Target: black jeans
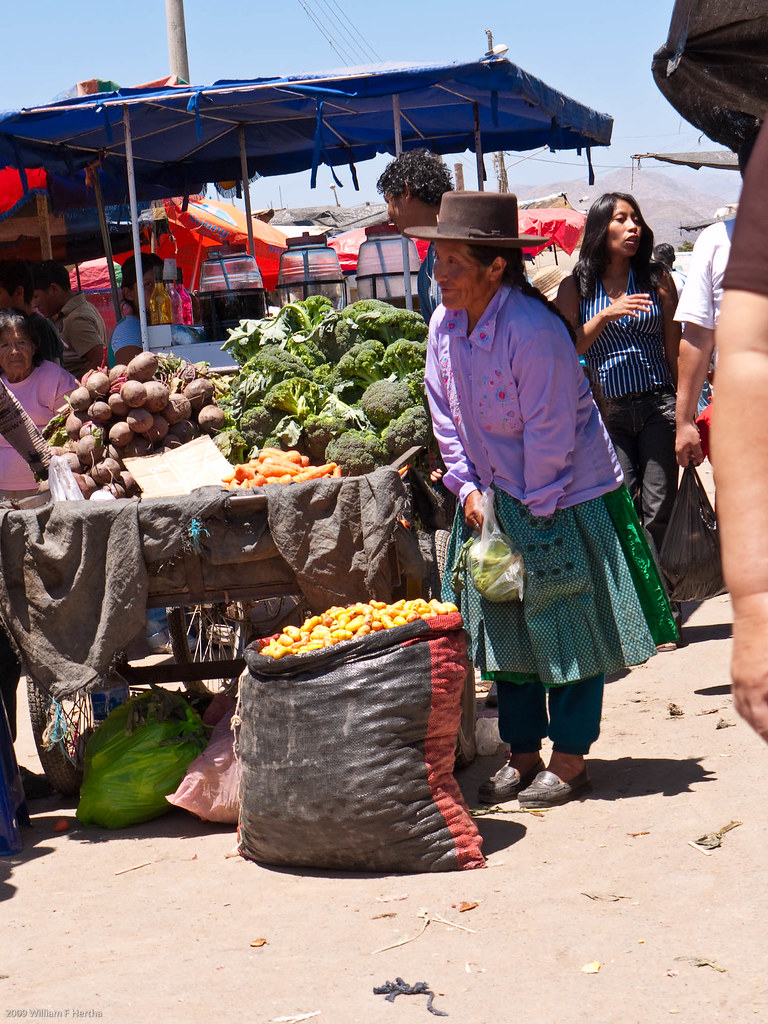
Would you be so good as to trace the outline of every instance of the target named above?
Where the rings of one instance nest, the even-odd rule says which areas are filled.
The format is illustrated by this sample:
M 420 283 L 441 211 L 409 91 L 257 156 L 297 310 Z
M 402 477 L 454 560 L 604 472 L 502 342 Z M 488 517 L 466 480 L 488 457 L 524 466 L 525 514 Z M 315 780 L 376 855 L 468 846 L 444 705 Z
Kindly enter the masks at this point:
M 649 392 L 608 399 L 609 406 L 605 414 L 605 422 L 625 477 L 625 483 L 634 502 L 640 521 L 646 532 L 652 552 L 657 562 L 677 492 L 678 478 L 678 466 L 675 454 L 675 396 L 672 389 L 658 392 Z

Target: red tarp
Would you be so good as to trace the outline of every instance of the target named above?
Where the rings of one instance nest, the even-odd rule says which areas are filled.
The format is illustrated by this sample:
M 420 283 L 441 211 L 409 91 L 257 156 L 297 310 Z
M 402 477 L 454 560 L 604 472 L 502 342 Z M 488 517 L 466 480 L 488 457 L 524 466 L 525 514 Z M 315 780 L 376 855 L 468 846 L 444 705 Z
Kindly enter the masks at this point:
M 24 192 L 19 171 L 9 167 L 4 167 L 0 172 L 0 219 L 10 216 L 18 208 L 29 202 L 30 196 Z M 28 169 L 26 173 L 28 188 L 32 192 L 36 191 L 47 193 L 47 173 L 42 169 Z

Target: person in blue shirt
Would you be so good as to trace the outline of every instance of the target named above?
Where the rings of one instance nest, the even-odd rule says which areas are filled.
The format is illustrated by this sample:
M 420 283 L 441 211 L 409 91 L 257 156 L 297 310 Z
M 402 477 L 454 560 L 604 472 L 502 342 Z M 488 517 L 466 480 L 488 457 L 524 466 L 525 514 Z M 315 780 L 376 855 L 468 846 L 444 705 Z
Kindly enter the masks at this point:
M 442 196 L 453 189 L 450 172 L 440 157 L 423 148 L 402 153 L 388 165 L 377 182 L 377 189 L 387 202 L 389 219 L 401 233 L 414 226 L 435 225 Z M 430 244 L 429 248 L 420 268 L 418 278 L 418 292 L 421 314 L 427 322 L 441 301 L 440 290 L 434 279 L 434 244 Z
M 122 300 L 123 318 L 116 326 L 111 335 L 108 355 L 109 365 L 126 364 L 135 356 L 143 351 L 138 313 L 138 278 L 135 257 L 131 254 L 122 265 Z M 165 262 L 154 253 L 142 253 L 141 260 L 143 274 L 142 279 L 145 298 L 145 305 L 148 310 L 154 284 L 154 270 L 159 267 L 162 271 Z

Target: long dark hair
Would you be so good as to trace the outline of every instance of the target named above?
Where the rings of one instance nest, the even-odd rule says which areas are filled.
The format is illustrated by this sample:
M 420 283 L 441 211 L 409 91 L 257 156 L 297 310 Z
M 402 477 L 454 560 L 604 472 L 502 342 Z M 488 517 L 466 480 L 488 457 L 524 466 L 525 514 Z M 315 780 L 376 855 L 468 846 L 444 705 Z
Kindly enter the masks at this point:
M 573 270 L 578 292 L 582 299 L 589 299 L 594 295 L 598 278 L 602 276 L 607 266 L 606 239 L 608 229 L 618 202 L 623 201 L 632 207 L 638 218 L 641 229 L 639 247 L 630 262 L 634 275 L 635 284 L 639 291 L 651 291 L 656 289 L 665 276 L 665 269 L 652 260 L 654 240 L 653 232 L 645 221 L 636 200 L 628 193 L 610 192 L 602 195 L 592 204 L 587 217 L 580 252 L 580 257 Z

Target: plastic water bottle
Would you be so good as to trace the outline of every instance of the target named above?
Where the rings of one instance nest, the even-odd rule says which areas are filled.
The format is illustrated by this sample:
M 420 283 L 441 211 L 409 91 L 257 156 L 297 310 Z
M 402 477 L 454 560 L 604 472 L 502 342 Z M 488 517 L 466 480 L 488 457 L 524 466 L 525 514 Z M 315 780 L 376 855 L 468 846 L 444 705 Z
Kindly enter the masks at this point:
M 186 289 L 183 282 L 183 273 L 182 268 L 177 268 L 176 291 L 180 297 L 182 310 L 182 318 L 180 322 L 185 325 L 193 325 L 194 323 L 192 298 Z

